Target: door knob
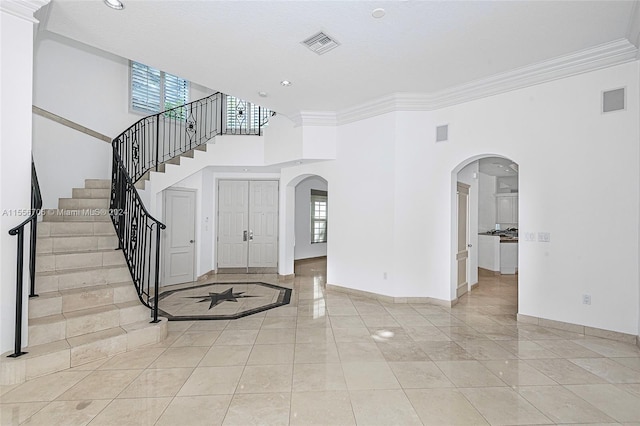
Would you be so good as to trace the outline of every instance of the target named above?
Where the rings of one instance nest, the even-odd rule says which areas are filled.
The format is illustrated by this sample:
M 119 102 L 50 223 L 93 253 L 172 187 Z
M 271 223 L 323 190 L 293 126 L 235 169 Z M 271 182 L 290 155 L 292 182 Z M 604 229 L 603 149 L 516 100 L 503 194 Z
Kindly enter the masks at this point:
M 472 244 L 468 244 L 467 247 L 471 248 L 472 246 Z
M 190 240 L 190 243 L 194 243 L 194 240 Z
M 253 241 L 253 232 L 251 229 L 249 232 L 249 241 Z
M 243 241 L 247 241 L 248 231 L 244 230 L 246 231 L 243 231 Z

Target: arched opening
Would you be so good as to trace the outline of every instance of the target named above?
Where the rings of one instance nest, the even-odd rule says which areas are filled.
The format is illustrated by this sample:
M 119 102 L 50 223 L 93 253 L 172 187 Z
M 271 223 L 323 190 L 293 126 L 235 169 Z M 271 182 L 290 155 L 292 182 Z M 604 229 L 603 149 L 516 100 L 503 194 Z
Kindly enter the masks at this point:
M 481 301 L 486 304 L 499 305 L 503 313 L 516 314 L 518 304 L 518 249 L 519 243 L 518 232 L 519 168 L 517 163 L 511 159 L 503 156 L 487 154 L 470 158 L 458 165 L 452 172 L 452 242 L 451 287 L 452 299 L 464 303 L 474 303 Z

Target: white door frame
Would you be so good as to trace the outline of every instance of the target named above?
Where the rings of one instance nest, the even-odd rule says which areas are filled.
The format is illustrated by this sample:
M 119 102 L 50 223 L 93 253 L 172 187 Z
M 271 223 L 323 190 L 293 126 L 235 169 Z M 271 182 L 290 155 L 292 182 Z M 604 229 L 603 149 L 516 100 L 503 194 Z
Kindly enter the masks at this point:
M 456 257 L 458 264 L 456 268 L 456 298 L 464 294 L 469 290 L 470 262 L 469 253 L 470 243 L 469 245 L 470 229 L 470 185 L 458 181 L 456 187 L 456 216 L 457 226 Z M 462 224 L 460 220 L 460 194 L 465 194 L 464 219 Z M 464 260 L 465 268 L 465 273 L 464 282 L 460 284 L 460 261 Z M 460 236 L 461 225 L 464 225 L 464 229 L 465 237 L 464 242 L 460 240 Z
M 192 269 L 193 273 L 192 281 L 195 281 L 197 277 L 197 273 L 196 269 L 197 265 L 198 248 L 197 229 L 197 218 L 198 214 L 197 203 L 197 189 L 191 188 L 181 188 L 169 187 L 162 191 L 163 215 L 163 220 L 167 220 L 167 194 L 169 191 L 182 192 L 188 192 L 193 193 L 195 202 L 194 207 L 194 216 L 193 220 L 194 228 L 194 246 L 193 250 L 194 252 Z M 161 274 L 161 284 L 165 284 L 166 273 L 167 257 L 168 253 L 167 246 L 169 244 L 167 231 L 163 232 L 164 237 L 162 243 L 162 247 L 164 254 L 162 257 Z

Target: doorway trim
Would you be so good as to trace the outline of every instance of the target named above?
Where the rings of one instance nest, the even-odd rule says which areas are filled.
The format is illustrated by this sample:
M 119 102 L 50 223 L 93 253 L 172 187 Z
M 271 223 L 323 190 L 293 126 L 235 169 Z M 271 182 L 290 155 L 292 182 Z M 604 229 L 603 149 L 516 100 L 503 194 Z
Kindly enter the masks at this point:
M 194 205 L 193 228 L 193 254 L 192 275 L 191 282 L 195 281 L 197 277 L 198 242 L 197 237 L 198 196 L 198 190 L 193 188 L 169 187 L 162 191 L 163 217 L 169 227 L 167 209 L 168 205 L 167 200 L 167 195 L 169 191 L 178 192 L 188 192 L 194 194 Z M 166 283 L 167 266 L 169 253 L 168 249 L 169 239 L 169 234 L 165 233 L 166 235 L 162 242 L 162 247 L 164 251 L 164 256 L 162 256 L 162 276 L 161 285 L 174 285 Z

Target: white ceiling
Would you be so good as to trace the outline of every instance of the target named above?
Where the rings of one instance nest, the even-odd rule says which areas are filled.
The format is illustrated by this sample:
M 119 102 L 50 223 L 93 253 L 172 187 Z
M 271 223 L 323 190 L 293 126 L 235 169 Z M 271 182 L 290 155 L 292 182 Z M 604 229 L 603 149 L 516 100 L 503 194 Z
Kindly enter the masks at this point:
M 345 1 L 183 1 L 123 0 L 126 9 L 117 11 L 107 8 L 101 0 L 52 0 L 45 29 L 121 56 L 154 66 L 214 89 L 260 103 L 286 115 L 304 111 L 338 111 L 388 94 L 400 92 L 431 93 L 627 37 L 632 31 L 631 17 L 635 15 L 635 2 L 626 1 Z M 319 31 L 324 31 L 340 42 L 339 47 L 319 57 L 299 43 Z M 384 19 L 374 19 L 370 12 L 379 6 L 387 10 Z M 282 87 L 279 83 L 284 79 L 292 81 L 292 87 Z M 268 91 L 268 98 L 259 98 L 258 91 Z
M 499 157 L 487 157 L 479 160 L 479 171 L 488 175 L 493 176 L 501 177 L 510 176 L 517 176 L 518 174 L 517 170 L 518 166 L 511 160 Z M 513 163 L 514 167 L 510 167 Z

